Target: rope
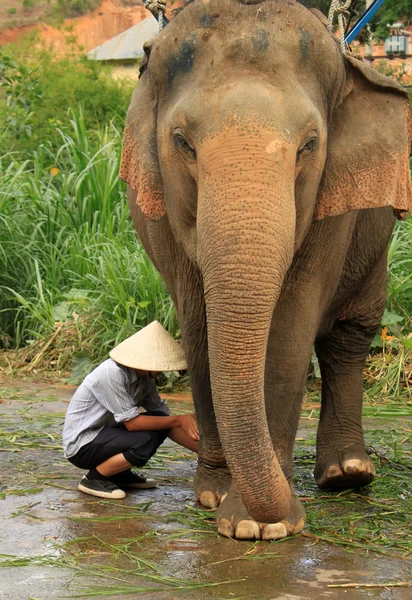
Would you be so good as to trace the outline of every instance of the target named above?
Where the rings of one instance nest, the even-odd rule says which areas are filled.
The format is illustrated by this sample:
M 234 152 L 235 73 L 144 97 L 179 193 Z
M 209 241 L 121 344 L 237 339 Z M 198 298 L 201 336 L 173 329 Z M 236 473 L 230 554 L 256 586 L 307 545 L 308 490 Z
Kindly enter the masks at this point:
M 334 23 L 335 15 L 338 15 L 338 21 L 340 37 L 340 44 L 341 50 L 343 54 L 348 54 L 348 49 L 347 45 L 345 41 L 345 36 L 347 23 L 347 19 L 349 15 L 349 10 L 353 1 L 354 0 L 332 0 L 328 16 L 328 23 L 327 28 L 329 32 L 333 35 L 334 29 Z
M 144 3 L 144 7 L 152 13 L 158 21 L 159 25 L 159 34 L 167 24 L 165 18 L 166 4 L 166 0 L 146 0 Z

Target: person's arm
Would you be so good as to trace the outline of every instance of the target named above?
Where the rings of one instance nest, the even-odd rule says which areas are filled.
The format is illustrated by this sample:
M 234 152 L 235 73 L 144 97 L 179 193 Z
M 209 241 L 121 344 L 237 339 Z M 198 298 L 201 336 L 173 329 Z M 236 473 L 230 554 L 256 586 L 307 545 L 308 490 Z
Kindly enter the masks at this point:
M 130 431 L 139 431 L 144 430 L 146 431 L 163 430 L 179 426 L 178 423 L 179 416 L 153 416 L 141 414 L 134 418 L 123 422 L 124 426 Z
M 127 376 L 121 367 L 113 363 L 103 370 L 97 383 L 100 392 L 98 398 L 100 403 L 111 413 L 112 413 L 116 423 L 120 423 L 134 418 L 138 416 L 139 412 L 134 400 L 127 390 Z
M 166 416 L 170 416 L 170 410 L 167 404 L 161 399 L 158 391 L 156 385 L 155 381 L 148 376 L 144 377 L 145 383 L 147 392 L 142 402 L 141 406 L 148 412 L 153 412 L 155 411 L 162 414 Z
M 199 434 L 196 420 L 194 415 L 190 414 L 171 416 L 152 416 L 141 414 L 132 419 L 123 422 L 124 426 L 130 431 L 139 431 L 143 430 L 148 431 L 171 429 L 175 427 L 180 427 L 194 440 L 199 440 Z

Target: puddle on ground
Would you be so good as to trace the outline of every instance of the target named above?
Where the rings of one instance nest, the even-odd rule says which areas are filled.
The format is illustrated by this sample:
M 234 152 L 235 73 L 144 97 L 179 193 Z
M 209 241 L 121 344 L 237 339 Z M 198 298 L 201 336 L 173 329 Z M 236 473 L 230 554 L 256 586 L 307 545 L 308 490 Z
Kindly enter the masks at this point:
M 145 471 L 158 481 L 158 488 L 130 493 L 124 501 L 101 501 L 78 492 L 76 488 L 82 472 L 63 459 L 59 438 L 68 401 L 72 391 L 65 388 L 9 382 L 0 394 L 3 401 L 0 405 L 0 563 L 18 566 L 3 566 L 0 570 L 0 600 L 47 600 L 101 588 L 100 597 L 109 598 L 114 590 L 120 600 L 134 597 L 146 590 L 145 598 L 203 600 L 254 600 L 364 599 L 371 598 L 406 600 L 412 592 L 406 588 L 372 588 L 328 587 L 334 585 L 404 582 L 412 580 L 410 555 L 404 550 L 411 541 L 409 521 L 395 515 L 393 504 L 388 505 L 388 519 L 398 519 L 389 531 L 376 531 L 379 538 L 362 541 L 362 528 L 366 521 L 376 519 L 376 505 L 387 500 L 376 499 L 374 488 L 357 495 L 352 493 L 337 501 L 317 492 L 313 481 L 311 455 L 314 450 L 316 419 L 302 419 L 298 432 L 299 448 L 296 482 L 298 494 L 304 498 L 310 519 L 305 535 L 273 543 L 229 540 L 216 535 L 213 511 L 205 511 L 195 502 L 191 485 L 196 465 L 193 455 L 168 442 L 159 451 Z M 406 444 L 411 444 L 411 421 L 388 422 L 369 419 L 370 443 L 386 450 L 392 442 L 392 431 L 405 431 L 400 436 Z M 174 413 L 191 411 L 187 396 L 170 400 Z M 365 550 L 378 540 L 386 554 Z M 353 540 L 350 527 L 343 518 L 346 513 L 353 519 Z M 397 470 L 383 473 L 382 478 L 397 477 Z M 411 490 L 402 487 L 402 493 L 410 499 Z M 391 535 L 386 545 L 384 535 Z

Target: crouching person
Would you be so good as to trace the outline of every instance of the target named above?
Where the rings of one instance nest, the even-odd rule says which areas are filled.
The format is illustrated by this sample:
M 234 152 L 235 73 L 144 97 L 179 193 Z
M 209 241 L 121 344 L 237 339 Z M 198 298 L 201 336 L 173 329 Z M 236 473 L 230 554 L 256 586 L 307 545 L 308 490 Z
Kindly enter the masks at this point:
M 126 496 L 125 490 L 129 488 L 141 489 L 156 487 L 156 482 L 132 471 L 132 467 L 143 467 L 167 437 L 194 452 L 198 451 L 199 434 L 194 414 L 172 416 L 168 407 L 161 399 L 156 387 L 155 378 L 160 372 L 186 369 L 186 361 L 181 347 L 158 322 L 154 322 L 124 341 L 110 352 L 110 357 L 88 375 L 73 396 L 66 414 L 63 433 L 64 456 L 77 467 L 88 471 L 79 484 L 78 490 L 96 497 L 119 499 Z

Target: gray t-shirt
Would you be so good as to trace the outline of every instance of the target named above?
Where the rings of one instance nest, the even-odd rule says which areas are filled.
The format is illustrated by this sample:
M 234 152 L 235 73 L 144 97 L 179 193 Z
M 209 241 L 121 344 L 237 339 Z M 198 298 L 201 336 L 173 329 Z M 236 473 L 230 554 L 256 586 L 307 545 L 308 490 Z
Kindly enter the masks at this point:
M 90 373 L 76 391 L 67 409 L 63 432 L 63 440 L 64 454 L 66 458 L 74 456 L 82 446 L 92 441 L 103 427 L 107 425 L 113 425 L 135 418 L 139 413 L 138 406 L 148 411 L 158 411 L 166 415 L 171 415 L 168 406 L 161 400 L 154 380 L 147 375 L 138 377 L 134 369 L 120 365 L 109 358 Z

